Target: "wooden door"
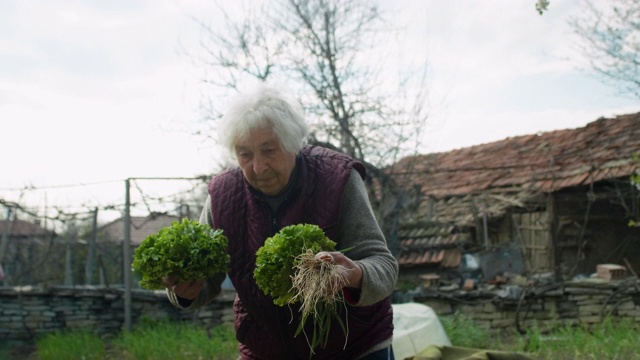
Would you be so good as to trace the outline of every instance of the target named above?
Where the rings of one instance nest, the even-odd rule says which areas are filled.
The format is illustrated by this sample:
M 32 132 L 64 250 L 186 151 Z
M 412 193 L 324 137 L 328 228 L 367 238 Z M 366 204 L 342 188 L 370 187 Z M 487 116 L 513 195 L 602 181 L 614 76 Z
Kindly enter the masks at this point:
M 526 269 L 528 273 L 539 273 L 552 271 L 553 267 L 553 258 L 552 247 L 549 228 L 548 214 L 545 210 L 544 212 L 538 212 L 520 213 L 512 214 L 513 226 L 513 237 L 516 243 L 520 245 L 522 249 L 525 262 Z

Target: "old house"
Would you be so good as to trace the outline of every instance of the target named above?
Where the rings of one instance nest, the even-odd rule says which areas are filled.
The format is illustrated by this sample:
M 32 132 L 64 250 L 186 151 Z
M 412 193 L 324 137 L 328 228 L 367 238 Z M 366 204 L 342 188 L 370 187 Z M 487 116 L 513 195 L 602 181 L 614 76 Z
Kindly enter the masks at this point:
M 408 157 L 393 165 L 388 171 L 404 188 L 415 189 L 420 199 L 414 210 L 404 214 L 401 220 L 398 257 L 401 268 L 401 277 L 412 282 L 428 282 L 453 276 L 466 277 L 460 271 L 476 269 L 481 280 L 491 281 L 507 272 L 527 274 L 552 273 L 557 280 L 595 273 L 598 264 L 606 263 L 621 264 L 640 274 L 640 227 L 629 226 L 630 220 L 640 221 L 640 199 L 637 185 L 631 183 L 630 176 L 639 170 L 640 163 L 633 155 L 640 153 L 640 113 L 598 119 L 583 127 L 507 138 L 503 140 L 440 153 Z
M 51 271 L 42 271 L 45 261 L 56 253 L 52 243 L 56 236 L 55 232 L 46 229 L 40 223 L 11 217 L 7 219 L 0 220 L 0 234 L 2 238 L 0 242 L 0 260 L 5 274 L 4 285 L 22 285 L 43 282 L 47 282 L 53 275 Z M 46 269 L 53 270 L 56 263 Z
M 148 236 L 156 233 L 165 227 L 169 226 L 174 222 L 182 220 L 179 216 L 171 215 L 164 213 L 152 213 L 146 216 L 131 216 L 130 242 L 132 246 L 137 246 Z M 102 241 L 108 241 L 120 243 L 124 241 L 125 234 L 124 229 L 124 218 L 119 218 L 101 227 L 99 231 L 99 236 Z

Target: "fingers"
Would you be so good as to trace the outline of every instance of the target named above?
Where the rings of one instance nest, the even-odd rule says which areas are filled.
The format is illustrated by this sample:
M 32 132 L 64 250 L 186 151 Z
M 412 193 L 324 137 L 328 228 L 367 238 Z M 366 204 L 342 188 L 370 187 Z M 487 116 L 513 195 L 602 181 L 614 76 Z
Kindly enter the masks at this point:
M 174 275 L 170 275 L 162 278 L 162 282 L 165 287 L 169 289 L 173 290 L 172 287 L 173 286 L 177 283 L 179 279 L 178 276 Z
M 319 252 L 315 255 L 315 259 L 317 260 L 324 261 L 328 262 L 335 263 L 334 257 L 329 252 L 321 251 L 323 252 Z
M 174 284 L 171 289 L 174 293 L 180 297 L 190 300 L 195 299 L 199 294 L 205 282 L 204 278 L 203 279 L 196 280 Z
M 342 266 L 345 270 L 345 277 L 347 281 L 347 286 L 355 288 L 361 288 L 362 284 L 362 280 L 363 274 L 362 268 L 355 262 L 340 252 L 332 252 L 320 251 L 315 256 L 316 259 L 330 262 L 336 265 Z
M 196 298 L 200 292 L 206 281 L 205 279 L 201 279 L 183 282 L 180 282 L 178 276 L 168 276 L 162 278 L 163 285 L 168 289 L 175 293 L 178 296 L 185 299 L 192 300 Z

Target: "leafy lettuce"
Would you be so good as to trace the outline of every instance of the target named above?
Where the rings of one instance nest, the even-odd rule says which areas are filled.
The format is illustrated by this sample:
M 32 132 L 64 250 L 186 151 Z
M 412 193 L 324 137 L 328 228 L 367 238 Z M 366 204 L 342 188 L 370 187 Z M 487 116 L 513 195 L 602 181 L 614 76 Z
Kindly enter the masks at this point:
M 297 257 L 309 249 L 316 253 L 320 251 L 334 251 L 336 243 L 328 238 L 320 227 L 310 224 L 298 224 L 285 227 L 273 236 L 267 239 L 264 244 L 257 252 L 256 267 L 254 271 L 254 277 L 258 286 L 264 293 L 273 297 L 276 305 L 283 306 L 290 303 L 294 295 L 292 288 L 292 277 L 294 273 Z
M 226 251 L 228 244 L 228 239 L 222 233 L 222 229 L 214 230 L 207 225 L 185 218 L 180 222 L 176 221 L 156 233 L 146 237 L 136 249 L 132 266 L 134 272 L 141 275 L 140 286 L 146 289 L 155 290 L 164 288 L 162 278 L 169 275 L 178 276 L 180 281 L 187 281 L 205 278 L 219 272 L 229 272 L 230 258 Z

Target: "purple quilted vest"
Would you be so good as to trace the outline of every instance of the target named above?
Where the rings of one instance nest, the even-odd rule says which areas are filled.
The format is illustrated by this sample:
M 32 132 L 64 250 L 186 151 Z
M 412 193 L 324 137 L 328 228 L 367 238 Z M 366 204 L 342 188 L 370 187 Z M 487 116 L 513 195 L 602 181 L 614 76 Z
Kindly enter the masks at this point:
M 231 267 L 229 276 L 237 292 L 234 307 L 236 333 L 243 359 L 285 360 L 333 359 L 353 360 L 376 344 L 390 338 L 393 330 L 391 305 L 389 299 L 367 307 L 348 307 L 344 321 L 349 327 L 348 340 L 337 322 L 332 325 L 331 334 L 326 347 L 315 349 L 315 355 L 310 358 L 310 348 L 303 334 L 293 337 L 299 321 L 298 307 L 281 307 L 273 304 L 272 299 L 260 290 L 253 279 L 257 251 L 267 238 L 283 227 L 294 224 L 305 223 L 315 224 L 322 228 L 330 239 L 335 239 L 341 198 L 344 188 L 352 169 L 356 169 L 364 179 L 365 173 L 363 165 L 340 153 L 320 147 L 306 146 L 301 152 L 297 164 L 299 173 L 289 196 L 281 206 L 278 214 L 273 214 L 269 207 L 246 181 L 240 169 L 231 169 L 215 177 L 208 186 L 212 201 L 213 222 L 217 228 L 222 228 L 229 241 L 228 251 L 231 257 Z

